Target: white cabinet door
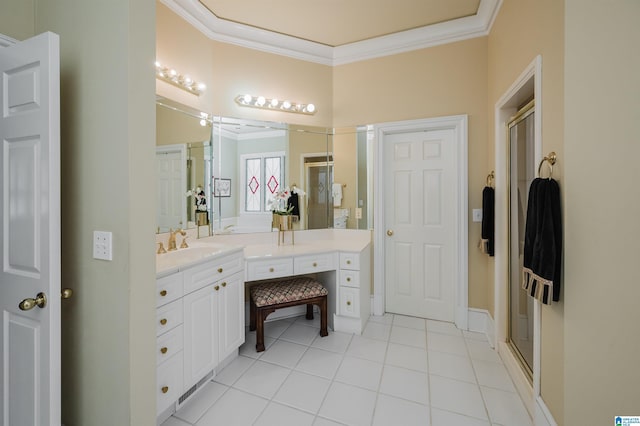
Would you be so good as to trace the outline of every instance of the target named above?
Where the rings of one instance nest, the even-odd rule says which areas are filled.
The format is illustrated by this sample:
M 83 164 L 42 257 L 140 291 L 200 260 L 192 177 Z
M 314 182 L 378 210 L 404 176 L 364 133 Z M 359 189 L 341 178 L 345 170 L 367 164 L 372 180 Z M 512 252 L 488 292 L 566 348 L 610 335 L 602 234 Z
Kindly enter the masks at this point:
M 219 291 L 214 290 L 217 285 L 212 284 L 185 296 L 183 300 L 184 306 L 184 383 L 186 391 L 217 365 L 218 361 L 218 305 Z
M 218 323 L 219 327 L 219 361 L 222 361 L 244 343 L 245 336 L 244 317 L 244 282 L 242 278 L 244 273 L 240 272 L 220 282 L 219 297 L 219 319 Z

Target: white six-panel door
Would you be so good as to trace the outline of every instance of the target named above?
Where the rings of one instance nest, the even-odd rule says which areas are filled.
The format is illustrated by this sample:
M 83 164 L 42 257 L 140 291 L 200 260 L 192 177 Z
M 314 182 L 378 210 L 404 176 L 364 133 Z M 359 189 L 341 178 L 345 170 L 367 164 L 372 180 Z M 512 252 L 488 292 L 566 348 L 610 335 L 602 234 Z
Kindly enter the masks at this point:
M 5 426 L 60 425 L 60 264 L 59 71 L 59 37 L 52 33 L 45 33 L 28 40 L 0 49 L 0 267 L 0 423 Z
M 389 134 L 385 136 L 384 145 L 385 179 L 385 255 L 386 311 L 426 318 L 453 322 L 455 318 L 455 291 L 457 280 L 456 261 L 459 215 L 457 211 L 458 197 L 455 129 L 437 129 L 423 131 Z

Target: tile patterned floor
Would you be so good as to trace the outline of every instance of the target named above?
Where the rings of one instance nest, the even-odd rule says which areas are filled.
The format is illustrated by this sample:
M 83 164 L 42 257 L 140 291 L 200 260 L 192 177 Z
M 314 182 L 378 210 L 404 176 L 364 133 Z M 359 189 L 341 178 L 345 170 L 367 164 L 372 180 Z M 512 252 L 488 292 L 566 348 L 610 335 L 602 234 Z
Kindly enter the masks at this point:
M 423 426 L 531 426 L 531 421 L 500 358 L 490 347 L 482 334 L 459 331 L 452 324 L 388 314 L 382 317 L 371 317 L 362 336 L 333 332 L 323 338 L 318 336 L 319 326 L 318 320 L 308 321 L 301 317 L 265 323 L 265 352 L 255 353 L 255 332 L 247 332 L 246 342 L 240 349 L 240 356 L 222 371 L 162 426 L 278 426 L 329 425 Z

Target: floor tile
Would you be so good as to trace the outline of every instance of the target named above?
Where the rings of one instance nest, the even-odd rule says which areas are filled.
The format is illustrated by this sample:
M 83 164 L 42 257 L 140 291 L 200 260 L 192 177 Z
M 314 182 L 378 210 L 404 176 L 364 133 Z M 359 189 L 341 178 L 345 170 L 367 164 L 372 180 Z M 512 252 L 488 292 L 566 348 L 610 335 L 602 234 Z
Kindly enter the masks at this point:
M 321 324 L 320 321 L 320 314 L 316 313 L 313 320 L 307 320 L 305 316 L 304 315 L 300 316 L 295 320 L 295 324 L 318 328 L 319 329 Z
M 501 363 L 502 365 L 502 360 L 496 351 L 486 342 L 471 340 L 467 340 L 466 342 L 470 357 L 474 360 L 480 360 Z
M 195 425 L 198 426 L 214 426 L 218 425 L 233 426 L 244 426 L 251 425 L 258 417 L 267 405 L 268 401 L 259 397 L 231 388 L 213 405 Z
M 277 321 L 264 322 L 264 336 L 267 337 L 277 338 L 288 328 L 292 325 L 292 322 L 287 320 L 275 320 Z
M 431 408 L 432 426 L 491 426 L 488 421 L 478 419 L 447 411 L 435 408 Z M 514 422 L 511 426 L 517 426 Z
M 341 426 L 344 424 L 342 423 L 338 423 L 331 420 L 320 417 L 316 417 L 316 419 L 314 423 L 313 422 L 313 426 Z
M 426 373 L 410 370 L 389 365 L 385 365 L 379 392 L 385 394 L 405 399 L 423 404 L 429 404 L 429 393 Z
M 344 355 L 311 347 L 310 347 L 300 360 L 295 368 L 296 370 L 314 375 L 320 376 L 329 379 L 333 378 L 339 367 Z
M 389 339 L 391 329 L 391 325 L 369 321 L 366 326 L 362 334 L 363 337 L 379 340 L 386 341 Z
M 377 401 L 372 426 L 388 426 L 392 425 L 413 426 L 429 426 L 429 410 L 428 406 L 386 395 L 380 394 Z
M 365 337 L 354 335 L 352 339 L 346 354 L 354 357 L 361 358 L 376 362 L 383 363 L 385 358 L 387 346 L 387 342 L 378 340 L 370 339 Z
M 287 378 L 274 397 L 273 400 L 286 405 L 315 414 L 317 413 L 331 383 L 330 380 L 295 371 L 294 370 Z
M 170 417 L 164 422 L 163 422 L 161 426 L 192 426 L 192 424 L 191 423 L 187 423 L 180 419 L 175 417 Z
M 376 398 L 376 393 L 368 390 L 340 383 L 334 382 L 330 388 L 318 414 L 323 417 L 352 426 L 371 425 Z
M 303 345 L 309 346 L 318 335 L 319 337 L 319 329 L 294 323 L 288 328 L 280 335 L 279 339 Z
M 277 403 L 271 402 L 253 425 L 258 426 L 311 426 L 314 420 L 314 416 L 310 414 Z
M 487 342 L 487 336 L 485 333 L 475 332 L 463 330 L 463 335 L 466 339 L 480 341 Z
M 332 332 L 327 336 L 323 337 L 317 336 L 311 346 L 321 349 L 339 353 L 344 353 L 346 350 L 352 338 L 352 334 L 343 333 L 339 332 Z
M 235 388 L 270 399 L 285 381 L 291 370 L 269 363 L 258 360 L 246 371 L 234 385 Z
M 531 426 L 532 422 L 524 405 L 517 393 L 504 391 L 485 387 L 481 387 L 482 393 L 484 397 L 489 415 L 491 421 L 500 424 L 508 425 Z
M 423 372 L 427 372 L 427 353 L 424 349 L 393 343 L 389 343 L 385 363 L 387 364 Z
M 239 348 L 239 352 L 241 355 L 256 359 L 261 357 L 264 352 L 256 352 L 256 336 L 255 332 L 250 332 L 245 334 L 245 343 Z M 265 337 L 265 349 L 267 349 L 275 342 L 275 338 Z
M 508 373 L 504 365 L 489 361 L 473 360 L 473 364 L 476 374 L 478 382 L 481 386 L 489 387 L 511 392 L 516 392 L 516 389 L 511 378 Z
M 364 388 L 374 391 L 377 391 L 380 384 L 380 380 L 382 372 L 383 366 L 382 364 L 363 359 L 353 358 L 346 355 L 336 375 L 335 380 L 336 381 Z
M 196 423 L 217 400 L 229 389 L 227 386 L 213 382 L 209 382 L 186 402 L 174 416 L 179 418 L 191 424 Z
M 394 314 L 386 313 L 383 315 L 371 315 L 368 320 L 368 322 L 373 322 L 385 324 L 390 325 L 392 324 L 394 318 Z
M 230 386 L 237 381 L 240 377 L 255 361 L 255 359 L 247 357 L 240 355 L 215 376 L 213 380 L 220 383 Z
M 438 376 L 430 375 L 431 407 L 438 408 L 473 417 L 484 420 L 488 420 L 483 400 L 479 388 L 477 384 L 469 383 Z
M 277 364 L 289 368 L 294 368 L 307 349 L 309 347 L 299 344 L 293 343 L 278 339 L 276 342 L 267 349 L 260 359 L 262 361 Z
M 436 351 L 449 353 L 464 356 L 468 356 L 467 348 L 463 336 L 456 336 L 445 334 L 428 332 L 427 337 L 427 343 L 429 351 Z
M 393 322 L 393 326 L 398 326 L 415 329 L 422 330 L 426 330 L 425 319 L 415 317 L 395 315 Z
M 473 370 L 471 360 L 467 357 L 443 352 L 429 351 L 429 373 L 453 379 L 474 383 L 476 383 L 476 377 Z
M 428 332 L 434 332 L 459 336 L 461 335 L 461 330 L 456 327 L 455 324 L 447 322 L 441 321 L 430 320 L 426 320 L 427 328 Z
M 421 348 L 426 350 L 426 334 L 424 330 L 420 330 L 407 328 L 394 325 L 392 328 L 390 338 L 390 342 L 402 344 Z

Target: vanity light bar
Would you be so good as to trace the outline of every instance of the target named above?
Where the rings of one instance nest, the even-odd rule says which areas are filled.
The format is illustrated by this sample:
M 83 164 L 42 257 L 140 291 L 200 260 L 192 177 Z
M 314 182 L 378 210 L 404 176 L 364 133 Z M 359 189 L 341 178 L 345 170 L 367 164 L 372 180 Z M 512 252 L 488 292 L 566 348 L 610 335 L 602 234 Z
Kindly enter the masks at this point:
M 197 82 L 187 75 L 183 75 L 179 73 L 174 69 L 162 65 L 157 61 L 155 62 L 156 74 L 156 78 L 159 79 L 198 96 L 203 93 L 206 88 L 206 84 Z
M 317 111 L 315 105 L 311 103 L 307 104 L 297 103 L 291 102 L 287 100 L 281 101 L 277 99 L 269 99 L 262 96 L 255 96 L 247 94 L 245 95 L 239 95 L 235 98 L 235 102 L 240 106 L 257 108 L 262 109 L 312 115 Z

